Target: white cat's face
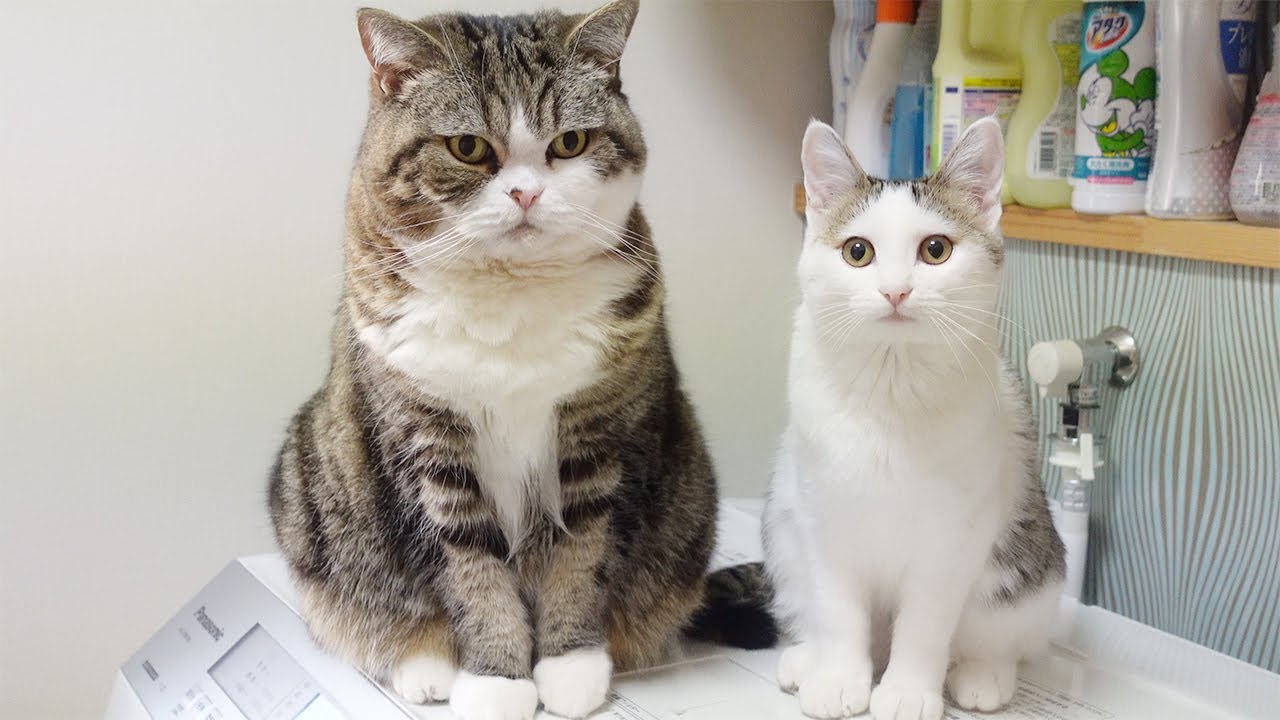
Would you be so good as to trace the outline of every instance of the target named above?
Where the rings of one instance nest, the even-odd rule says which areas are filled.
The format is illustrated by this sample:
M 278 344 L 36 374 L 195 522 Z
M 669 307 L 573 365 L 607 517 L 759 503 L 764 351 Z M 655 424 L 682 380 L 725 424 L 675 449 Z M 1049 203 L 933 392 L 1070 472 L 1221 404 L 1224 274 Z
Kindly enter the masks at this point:
M 999 227 L 999 194 L 1003 153 L 998 126 L 982 122 L 964 136 L 936 176 L 921 182 L 885 182 L 865 176 L 832 129 L 819 123 L 809 126 L 803 155 L 808 205 L 806 239 L 798 264 L 804 299 L 822 338 L 838 346 L 847 343 L 942 343 L 992 338 L 997 326 L 994 305 L 1003 254 Z

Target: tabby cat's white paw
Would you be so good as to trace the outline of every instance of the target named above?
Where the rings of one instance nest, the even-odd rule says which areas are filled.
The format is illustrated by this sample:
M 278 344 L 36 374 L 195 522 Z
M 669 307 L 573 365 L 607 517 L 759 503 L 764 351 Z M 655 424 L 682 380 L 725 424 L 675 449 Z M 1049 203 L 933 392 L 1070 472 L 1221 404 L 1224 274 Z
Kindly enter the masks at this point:
M 398 695 L 412 704 L 423 704 L 447 700 L 457 675 L 457 669 L 453 662 L 443 657 L 425 654 L 412 656 L 402 661 L 393 671 L 391 679 L 391 688 Z
M 534 668 L 533 675 L 539 697 L 547 712 L 567 718 L 583 718 L 602 705 L 606 700 L 612 672 L 612 661 L 604 648 L 584 648 L 540 660 Z
M 815 718 L 843 718 L 861 714 L 867 709 L 871 686 L 871 676 L 870 667 L 859 667 L 838 664 L 828 667 L 816 667 L 799 679 L 797 692 L 802 713 Z
M 779 685 L 783 691 L 790 693 L 796 692 L 801 680 L 809 675 L 816 664 L 816 651 L 813 644 L 803 642 L 787 648 L 782 652 L 777 669 L 777 677 Z
M 906 687 L 890 683 L 882 683 L 871 693 L 870 708 L 874 720 L 938 720 L 942 717 L 943 703 L 940 692 Z
M 1015 661 L 998 661 L 962 660 L 948 673 L 946 685 L 949 693 L 957 705 L 964 709 L 988 712 L 996 710 L 1010 702 L 1016 689 L 1017 666 Z
M 451 693 L 450 707 L 460 720 L 532 720 L 538 705 L 537 689 L 533 681 L 528 679 L 509 679 L 504 677 L 476 675 L 463 671 L 458 674 Z

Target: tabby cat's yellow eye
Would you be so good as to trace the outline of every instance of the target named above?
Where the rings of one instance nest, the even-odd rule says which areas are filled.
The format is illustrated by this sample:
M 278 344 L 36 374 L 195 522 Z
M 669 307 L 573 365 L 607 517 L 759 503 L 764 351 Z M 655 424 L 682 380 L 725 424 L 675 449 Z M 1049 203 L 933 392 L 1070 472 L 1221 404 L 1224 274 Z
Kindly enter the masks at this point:
M 933 235 L 926 238 L 919 247 L 919 256 L 926 264 L 939 265 L 947 261 L 952 253 L 952 241 L 944 235 Z
M 847 239 L 843 246 L 842 251 L 844 259 L 851 267 L 864 267 L 870 264 L 874 256 L 874 248 L 870 242 L 863 238 L 855 237 Z
M 460 161 L 469 164 L 478 164 L 486 160 L 490 154 L 490 145 L 484 138 L 474 135 L 458 135 L 447 138 L 446 144 L 452 155 Z
M 585 151 L 588 140 L 587 132 L 580 130 L 571 130 L 558 136 L 551 142 L 549 149 L 554 156 L 561 159 L 569 159 L 580 155 Z

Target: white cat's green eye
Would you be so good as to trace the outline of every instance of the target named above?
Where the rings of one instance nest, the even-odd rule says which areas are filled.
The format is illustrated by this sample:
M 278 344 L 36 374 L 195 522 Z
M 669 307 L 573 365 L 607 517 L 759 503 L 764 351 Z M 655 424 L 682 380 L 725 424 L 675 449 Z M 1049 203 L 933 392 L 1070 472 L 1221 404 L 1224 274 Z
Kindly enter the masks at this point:
M 586 132 L 582 130 L 571 130 L 556 137 L 551 143 L 549 147 L 551 154 L 560 159 L 569 159 L 582 154 L 586 149 L 588 142 L 588 137 Z
M 446 145 L 453 156 L 460 161 L 469 164 L 478 164 L 486 160 L 490 154 L 490 145 L 484 138 L 474 135 L 459 135 L 447 137 Z
M 950 239 L 942 235 L 930 235 L 919 246 L 919 258 L 927 264 L 939 265 L 947 261 L 952 253 L 953 244 Z
M 875 253 L 874 248 L 870 242 L 863 238 L 854 237 L 847 239 L 842 248 L 842 254 L 845 261 L 852 267 L 865 267 L 871 263 Z

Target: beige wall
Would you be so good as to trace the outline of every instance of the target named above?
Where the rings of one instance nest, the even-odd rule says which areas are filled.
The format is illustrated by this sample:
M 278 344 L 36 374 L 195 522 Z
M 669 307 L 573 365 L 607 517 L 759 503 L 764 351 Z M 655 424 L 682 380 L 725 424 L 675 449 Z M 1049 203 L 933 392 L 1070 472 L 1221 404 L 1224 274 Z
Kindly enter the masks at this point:
M 349 2 L 9 2 L 0 33 L 0 715 L 17 718 L 79 718 L 99 715 L 112 669 L 232 556 L 271 550 L 263 493 L 266 474 L 287 416 L 317 386 L 327 362 L 326 335 L 337 292 L 344 187 L 363 119 L 366 72 Z M 667 264 L 674 333 L 686 380 L 701 408 L 727 492 L 752 495 L 762 489 L 783 412 L 782 390 L 793 262 L 802 226 L 789 206 L 805 119 L 830 113 L 825 57 L 832 10 L 827 2 L 645 2 L 623 65 L 624 81 L 647 131 L 652 156 L 643 197 Z M 397 0 L 389 9 L 417 16 L 443 5 Z M 525 2 L 490 2 L 476 9 L 528 8 Z

